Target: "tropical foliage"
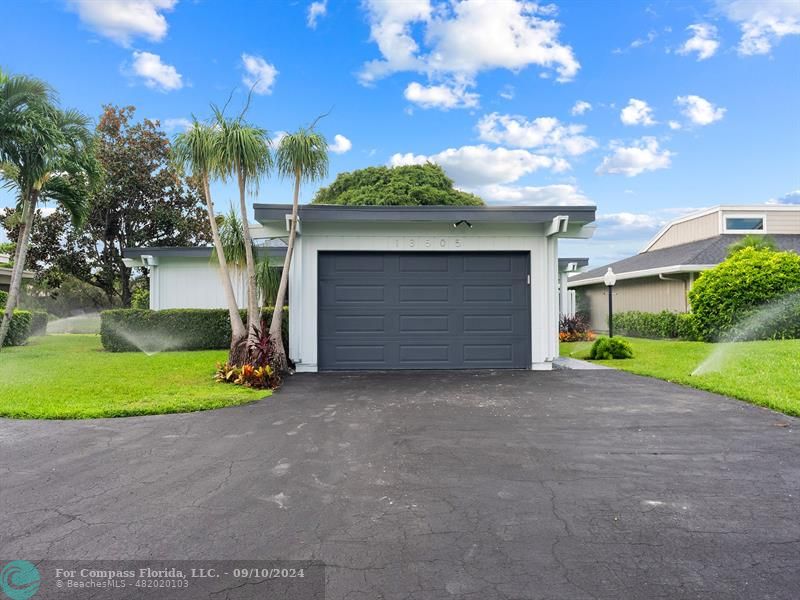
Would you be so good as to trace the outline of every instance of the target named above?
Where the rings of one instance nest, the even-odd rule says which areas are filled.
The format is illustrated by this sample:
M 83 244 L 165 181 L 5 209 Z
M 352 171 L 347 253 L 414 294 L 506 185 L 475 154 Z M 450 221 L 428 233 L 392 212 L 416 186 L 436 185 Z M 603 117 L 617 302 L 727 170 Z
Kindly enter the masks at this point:
M 472 194 L 454 189 L 452 180 L 447 176 L 439 165 L 429 163 L 422 165 L 413 165 L 390 168 L 384 166 L 367 168 L 339 174 L 331 185 L 320 189 L 315 196 L 313 202 L 321 204 L 355 205 L 484 205 L 483 200 Z
M 564 342 L 590 341 L 595 339 L 595 334 L 590 328 L 588 320 L 582 314 L 577 314 L 572 316 L 562 315 L 559 322 L 559 341 Z
M 61 109 L 56 103 L 53 92 L 44 82 L 29 77 L 0 75 L 0 178 L 5 188 L 16 194 L 16 216 L 19 220 L 20 230 L 17 240 L 9 296 L 0 326 L 0 347 L 10 327 L 14 310 L 18 304 L 34 218 L 38 203 L 53 201 L 65 209 L 75 224 L 80 224 L 85 220 L 89 210 L 88 198 L 98 178 L 99 169 L 95 160 L 93 138 L 88 127 L 88 119 L 77 111 Z
M 608 338 L 610 337 L 600 337 L 596 339 L 591 347 L 588 357 L 591 360 L 599 360 L 628 359 L 633 357 L 633 350 L 631 345 L 628 341 L 618 337 Z
M 714 341 L 725 338 L 748 339 L 791 338 L 800 337 L 800 255 L 793 252 L 780 252 L 763 248 L 745 247 L 732 255 L 714 268 L 706 271 L 699 277 L 690 291 L 689 296 L 698 334 L 703 340 Z M 753 322 L 754 314 L 769 310 L 769 317 L 760 322 Z
M 317 181 L 327 176 L 329 163 L 327 142 L 324 136 L 314 130 L 316 122 L 309 128 L 303 128 L 282 138 L 277 151 L 277 168 L 280 176 L 293 179 L 294 187 L 292 217 L 286 253 L 269 333 L 273 340 L 281 339 L 284 307 L 288 285 L 288 278 L 297 230 L 300 183 Z M 274 363 L 280 373 L 286 372 L 289 366 L 283 343 L 276 345 Z

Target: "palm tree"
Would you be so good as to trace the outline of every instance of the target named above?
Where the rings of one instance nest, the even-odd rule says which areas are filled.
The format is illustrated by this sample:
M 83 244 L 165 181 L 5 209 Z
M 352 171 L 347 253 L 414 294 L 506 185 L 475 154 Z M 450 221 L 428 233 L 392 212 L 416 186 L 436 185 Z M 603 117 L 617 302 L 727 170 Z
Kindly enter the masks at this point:
M 14 310 L 18 304 L 22 280 L 36 208 L 39 202 L 55 201 L 65 208 L 77 226 L 85 219 L 89 210 L 89 190 L 99 178 L 99 168 L 93 156 L 93 137 L 88 128 L 89 122 L 85 116 L 74 110 L 61 111 L 50 99 L 38 96 L 10 113 L 0 108 L 6 119 L 0 128 L 12 134 L 0 140 L 0 176 L 6 189 L 13 190 L 17 195 L 17 210 L 21 217 L 21 227 L 18 237 L 8 298 L 0 327 L 0 348 L 8 331 Z M 14 83 L 15 78 L 6 78 L 0 87 Z M 0 97 L 8 98 L 2 89 Z M 40 83 L 35 88 L 46 90 Z
M 221 110 L 214 106 L 215 126 L 218 130 L 220 149 L 219 173 L 225 178 L 235 177 L 239 190 L 239 205 L 244 245 L 247 278 L 248 314 L 247 330 L 250 336 L 255 336 L 256 329 L 260 323 L 256 267 L 246 201 L 247 192 L 257 192 L 260 180 L 272 167 L 271 143 L 265 130 L 248 123 L 242 119 L 247 108 L 235 119 L 226 118 Z
M 245 364 L 247 356 L 246 340 L 247 333 L 239 311 L 230 275 L 230 271 L 223 242 L 221 238 L 210 189 L 211 178 L 219 174 L 221 158 L 221 140 L 217 128 L 194 119 L 191 128 L 175 137 L 172 150 L 174 160 L 181 167 L 190 171 L 195 179 L 201 183 L 217 261 L 230 318 L 232 333 L 229 355 L 229 363 L 238 365 Z
M 270 328 L 270 335 L 273 340 L 282 340 L 282 328 L 283 310 L 288 284 L 288 277 L 296 235 L 300 188 L 301 182 L 311 182 L 320 180 L 328 175 L 328 154 L 327 143 L 323 135 L 314 131 L 313 126 L 307 129 L 303 128 L 282 138 L 277 151 L 277 169 L 280 176 L 294 178 L 294 190 L 291 225 L 284 264 Z M 283 343 L 275 343 L 275 366 L 281 373 L 289 369 Z

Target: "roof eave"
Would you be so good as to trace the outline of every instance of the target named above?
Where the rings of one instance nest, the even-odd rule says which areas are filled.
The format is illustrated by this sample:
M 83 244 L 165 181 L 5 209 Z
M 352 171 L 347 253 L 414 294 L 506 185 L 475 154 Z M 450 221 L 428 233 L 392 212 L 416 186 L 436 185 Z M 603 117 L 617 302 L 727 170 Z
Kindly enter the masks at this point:
M 616 273 L 617 281 L 662 275 L 681 273 L 694 273 L 704 271 L 717 266 L 716 264 L 698 264 L 694 265 L 673 265 L 620 273 Z M 569 280 L 568 287 L 576 287 L 604 283 L 604 276 L 595 277 Z

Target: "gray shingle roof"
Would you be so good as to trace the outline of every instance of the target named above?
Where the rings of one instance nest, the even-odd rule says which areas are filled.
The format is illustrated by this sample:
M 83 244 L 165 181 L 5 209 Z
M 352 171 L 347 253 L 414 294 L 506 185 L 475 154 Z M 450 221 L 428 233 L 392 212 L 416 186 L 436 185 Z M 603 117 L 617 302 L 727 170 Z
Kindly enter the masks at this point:
M 575 282 L 603 276 L 610 266 L 617 275 L 630 272 L 678 266 L 703 265 L 718 264 L 726 258 L 730 245 L 743 239 L 745 235 L 727 234 L 666 248 L 644 252 L 610 264 L 595 268 L 570 278 L 570 282 Z M 769 236 L 781 250 L 792 250 L 800 252 L 800 235 L 794 234 L 778 234 Z

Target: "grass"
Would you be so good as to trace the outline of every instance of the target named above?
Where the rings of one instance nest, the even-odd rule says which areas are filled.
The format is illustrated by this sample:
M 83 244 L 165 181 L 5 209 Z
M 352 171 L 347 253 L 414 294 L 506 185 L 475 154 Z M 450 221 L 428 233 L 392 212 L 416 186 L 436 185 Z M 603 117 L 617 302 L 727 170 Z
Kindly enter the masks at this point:
M 795 416 L 800 416 L 800 340 L 783 340 L 744 342 L 729 344 L 714 344 L 695 342 L 626 338 L 632 343 L 635 358 L 623 360 L 596 361 L 601 364 L 640 375 L 650 376 L 733 397 Z M 561 355 L 576 358 L 587 358 L 591 342 L 561 343 Z M 692 372 L 717 349 L 717 354 L 713 360 L 714 365 L 720 369 L 693 376 Z
M 33 337 L 26 346 L 3 349 L 0 355 L 0 416 L 19 418 L 52 419 L 76 419 L 157 414 L 198 411 L 243 404 L 268 396 L 270 392 L 217 383 L 212 380 L 215 363 L 226 360 L 226 351 L 166 352 L 151 356 L 140 353 L 110 353 L 102 350 L 99 335 L 72 335 Z

